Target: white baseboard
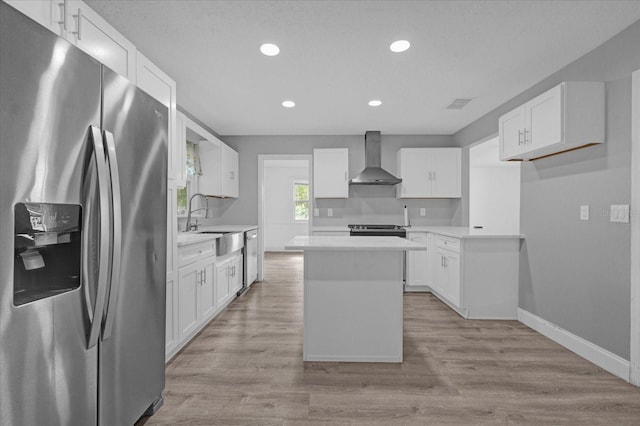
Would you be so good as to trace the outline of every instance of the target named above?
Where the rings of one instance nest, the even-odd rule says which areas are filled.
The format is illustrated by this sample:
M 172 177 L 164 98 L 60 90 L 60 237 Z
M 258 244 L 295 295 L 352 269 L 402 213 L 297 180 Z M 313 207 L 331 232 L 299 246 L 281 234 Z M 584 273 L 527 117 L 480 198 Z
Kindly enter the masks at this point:
M 565 330 L 556 325 L 533 314 L 518 307 L 518 320 L 529 327 L 559 344 L 612 374 L 629 382 L 631 369 L 630 362 L 611 352 Z
M 402 355 L 396 356 L 358 356 L 338 355 L 334 356 L 330 355 L 312 355 L 308 354 L 303 356 L 303 361 L 322 362 L 362 362 L 373 363 L 402 363 L 403 361 Z
M 404 291 L 407 292 L 421 292 L 430 293 L 431 291 L 430 287 L 426 286 L 409 286 L 405 284 L 404 287 Z

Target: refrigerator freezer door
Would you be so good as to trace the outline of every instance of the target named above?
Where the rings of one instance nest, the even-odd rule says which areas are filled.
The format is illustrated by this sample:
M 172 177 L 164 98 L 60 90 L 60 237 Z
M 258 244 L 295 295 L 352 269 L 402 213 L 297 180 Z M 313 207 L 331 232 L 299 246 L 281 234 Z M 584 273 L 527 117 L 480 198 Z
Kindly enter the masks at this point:
M 5 4 L 0 2 L 0 196 L 0 425 L 49 425 L 74 424 L 91 425 L 97 423 L 97 347 L 87 349 L 89 315 L 93 301 L 86 302 L 85 295 L 95 295 L 94 258 L 98 257 L 99 235 L 94 224 L 99 223 L 99 209 L 95 207 L 95 192 L 83 196 L 86 187 L 95 188 L 95 170 L 88 130 L 90 125 L 99 125 L 100 107 L 100 66 L 96 61 Z M 82 255 L 84 266 L 79 288 L 18 306 L 13 304 L 14 250 L 14 205 L 25 202 L 82 205 Z M 43 256 L 44 267 L 56 260 Z
M 119 76 L 104 67 L 103 81 L 104 93 L 104 113 L 102 127 L 107 134 L 107 144 L 114 143 L 120 184 L 122 238 L 120 247 L 114 247 L 114 256 L 120 255 L 120 274 L 112 277 L 110 302 L 104 319 L 104 332 L 100 347 L 100 367 L 99 416 L 101 425 L 118 425 L 133 424 L 160 395 L 164 387 L 164 361 L 166 274 L 166 246 L 167 124 L 167 108 Z

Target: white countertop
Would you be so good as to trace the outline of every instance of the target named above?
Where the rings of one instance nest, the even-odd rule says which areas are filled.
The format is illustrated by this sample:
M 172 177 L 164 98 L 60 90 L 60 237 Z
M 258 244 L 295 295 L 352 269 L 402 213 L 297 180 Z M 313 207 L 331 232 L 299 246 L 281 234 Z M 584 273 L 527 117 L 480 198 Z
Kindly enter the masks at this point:
M 482 229 L 476 229 L 467 227 L 455 226 L 412 226 L 406 227 L 407 233 L 416 232 L 427 232 L 451 237 L 464 239 L 469 238 L 523 238 L 522 235 L 516 234 L 495 233 Z
M 218 232 L 222 233 L 227 232 L 245 232 L 253 229 L 257 229 L 259 225 L 213 225 L 209 226 L 200 226 L 196 232 Z
M 426 246 L 398 237 L 390 237 L 384 236 L 380 237 L 374 236 L 366 236 L 362 237 L 352 236 L 296 236 L 285 245 L 285 249 L 290 250 L 392 250 L 396 250 L 400 251 L 411 250 L 426 250 Z
M 223 235 L 220 233 L 206 233 L 184 232 L 179 232 L 176 239 L 178 247 L 193 244 L 216 239 L 221 237 Z

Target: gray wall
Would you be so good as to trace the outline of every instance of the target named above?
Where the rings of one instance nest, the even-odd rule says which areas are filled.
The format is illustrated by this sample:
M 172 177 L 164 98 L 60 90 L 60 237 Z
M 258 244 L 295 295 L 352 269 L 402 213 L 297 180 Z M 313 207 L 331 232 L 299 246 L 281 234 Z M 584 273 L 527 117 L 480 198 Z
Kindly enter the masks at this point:
M 631 72 L 640 67 L 640 21 L 605 43 L 455 134 L 453 138 L 456 145 L 466 147 L 497 132 L 498 117 L 562 81 L 606 81 L 606 144 L 522 164 L 521 191 L 521 229 L 525 237 L 520 260 L 520 307 L 626 359 L 630 359 L 630 225 L 610 223 L 605 213 L 610 204 L 630 204 L 631 102 Z M 590 204 L 591 221 L 579 221 L 579 207 L 583 204 Z M 468 196 L 460 202 L 461 222 L 468 223 Z M 463 157 L 463 170 L 468 169 L 468 155 Z
M 258 154 L 312 154 L 313 148 L 332 148 L 345 147 L 349 149 L 349 173 L 352 178 L 364 168 L 364 135 L 350 135 L 348 136 L 222 136 L 223 140 L 239 152 L 240 198 L 235 200 L 211 200 L 209 205 L 213 207 L 210 222 L 230 224 L 258 223 L 257 209 L 258 191 Z M 320 209 L 320 216 L 312 218 L 314 225 L 345 225 L 351 223 L 388 223 L 403 224 L 403 205 L 408 204 L 412 224 L 436 224 L 449 225 L 458 213 L 461 200 L 402 200 L 396 199 L 394 187 L 350 187 L 349 199 L 329 199 L 317 200 L 316 207 Z M 400 136 L 382 134 L 382 167 L 392 173 L 396 172 L 396 152 L 401 147 L 423 147 L 452 146 L 451 136 Z M 426 208 L 426 217 L 419 217 L 420 207 Z M 333 208 L 334 217 L 327 217 L 327 208 Z

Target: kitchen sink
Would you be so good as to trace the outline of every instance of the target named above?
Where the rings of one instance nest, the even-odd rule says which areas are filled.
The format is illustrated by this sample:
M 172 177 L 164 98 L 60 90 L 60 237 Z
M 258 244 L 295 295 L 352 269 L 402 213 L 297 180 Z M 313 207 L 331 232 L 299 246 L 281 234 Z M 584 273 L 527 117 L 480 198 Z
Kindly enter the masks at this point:
M 244 247 L 244 234 L 241 232 L 234 233 L 223 233 L 222 237 L 216 239 L 216 256 L 222 256 L 240 250 Z

